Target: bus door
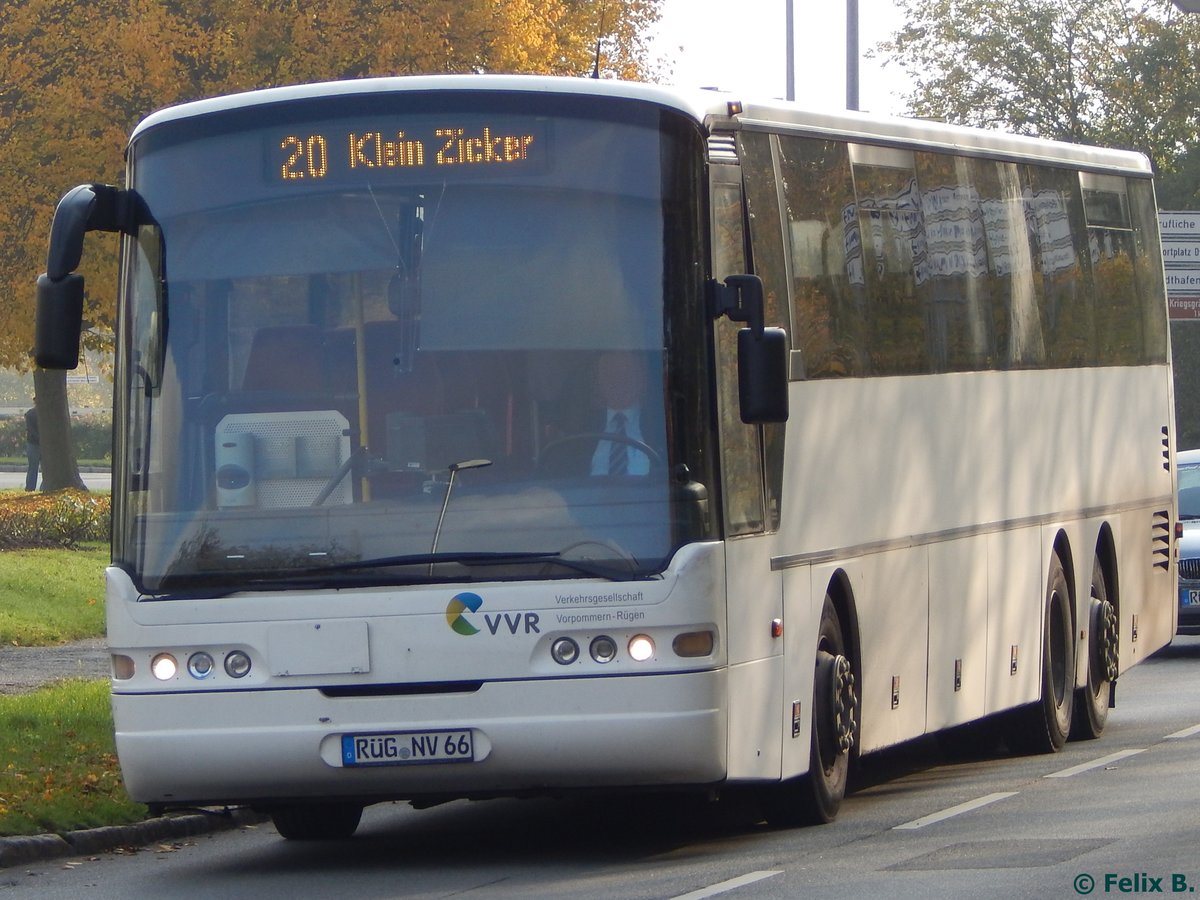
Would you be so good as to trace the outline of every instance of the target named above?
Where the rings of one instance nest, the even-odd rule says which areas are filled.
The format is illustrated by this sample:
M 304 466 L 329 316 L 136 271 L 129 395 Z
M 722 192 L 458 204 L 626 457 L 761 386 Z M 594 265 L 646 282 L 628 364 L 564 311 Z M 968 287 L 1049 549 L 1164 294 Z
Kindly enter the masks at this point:
M 738 362 L 738 323 L 722 316 L 714 322 L 714 346 L 726 564 L 727 624 L 729 671 L 729 778 L 772 779 L 780 778 L 783 704 L 782 641 L 772 635 L 771 622 L 782 619 L 782 583 L 780 573 L 771 571 L 771 545 L 766 536 L 778 518 L 778 508 L 772 509 L 764 478 L 764 430 L 779 426 L 745 425 L 740 416 Z M 710 166 L 712 273 L 717 282 L 747 271 L 743 204 L 740 167 L 733 165 Z

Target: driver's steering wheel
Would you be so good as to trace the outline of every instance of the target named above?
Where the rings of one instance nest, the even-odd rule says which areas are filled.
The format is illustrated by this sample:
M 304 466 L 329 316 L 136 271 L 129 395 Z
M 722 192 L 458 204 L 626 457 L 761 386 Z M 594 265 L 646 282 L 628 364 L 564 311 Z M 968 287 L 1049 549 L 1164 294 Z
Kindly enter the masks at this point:
M 602 432 L 583 432 L 564 436 L 549 441 L 541 450 L 538 461 L 538 470 L 555 468 L 547 464 L 547 459 L 562 454 L 564 448 L 582 442 L 588 442 L 594 446 L 601 441 L 607 441 L 624 444 L 644 454 L 649 459 L 651 468 L 658 468 L 663 464 L 662 456 L 658 451 L 643 441 L 625 434 Z

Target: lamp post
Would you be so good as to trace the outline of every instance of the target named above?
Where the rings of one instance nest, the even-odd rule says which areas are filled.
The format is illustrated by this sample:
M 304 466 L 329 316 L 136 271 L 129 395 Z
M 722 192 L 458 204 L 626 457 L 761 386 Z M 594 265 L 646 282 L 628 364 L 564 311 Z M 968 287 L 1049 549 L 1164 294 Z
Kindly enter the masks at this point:
M 794 30 L 794 0 L 786 0 L 785 30 L 786 38 L 785 51 L 786 57 L 786 92 L 785 96 L 788 101 L 795 101 L 795 53 Z
M 846 109 L 859 110 L 859 0 L 846 0 Z M 791 101 L 795 100 L 795 89 L 794 0 L 786 0 L 785 8 L 786 58 L 786 100 Z M 1194 4 L 1200 11 L 1200 0 L 1174 0 L 1177 4 L 1186 3 Z
M 846 109 L 858 111 L 859 107 L 859 0 L 846 0 Z

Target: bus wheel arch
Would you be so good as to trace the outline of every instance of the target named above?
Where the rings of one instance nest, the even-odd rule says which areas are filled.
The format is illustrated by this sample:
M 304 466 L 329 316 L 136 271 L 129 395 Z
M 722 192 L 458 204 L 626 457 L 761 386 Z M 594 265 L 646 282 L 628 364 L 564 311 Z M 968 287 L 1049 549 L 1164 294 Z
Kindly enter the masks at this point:
M 1100 736 L 1105 726 L 1110 705 L 1111 689 L 1119 673 L 1119 603 L 1115 545 L 1110 528 L 1106 522 L 1099 534 L 1090 572 L 1090 587 L 1082 602 L 1080 627 L 1086 629 L 1086 642 L 1081 648 L 1084 655 L 1084 681 L 1077 690 L 1071 739 L 1093 739 Z
M 1065 744 L 1071 729 L 1074 714 L 1075 686 L 1075 645 L 1074 591 L 1068 573 L 1072 571 L 1071 552 L 1064 535 L 1059 533 L 1049 557 L 1042 603 L 1042 631 L 1040 661 L 1040 697 L 1033 703 L 1015 711 L 1007 737 L 1011 749 L 1025 753 L 1057 753 Z
M 850 766 L 857 756 L 860 732 L 859 663 L 856 618 L 845 575 L 839 572 L 828 586 L 823 599 L 814 651 L 814 682 L 810 736 L 809 768 L 805 774 L 768 788 L 764 800 L 766 817 L 772 825 L 784 827 L 828 823 L 836 818 L 846 791 Z
M 852 766 L 856 764 L 859 755 L 861 727 L 861 663 L 858 616 L 849 579 L 844 571 L 839 570 L 832 579 L 826 590 L 826 598 L 833 606 L 841 626 L 844 649 L 843 653 L 847 658 L 856 681 L 856 707 L 854 715 L 855 726 L 850 754 L 850 762 Z

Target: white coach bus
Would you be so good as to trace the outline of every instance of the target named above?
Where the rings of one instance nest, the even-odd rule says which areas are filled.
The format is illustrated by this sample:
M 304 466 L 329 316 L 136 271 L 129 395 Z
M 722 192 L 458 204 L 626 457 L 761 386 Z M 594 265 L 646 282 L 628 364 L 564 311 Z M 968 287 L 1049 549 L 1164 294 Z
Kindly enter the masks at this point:
M 106 593 L 117 748 L 130 795 L 156 808 L 233 802 L 269 811 L 286 838 L 335 838 L 352 834 L 365 804 L 620 788 L 756 789 L 773 822 L 827 821 L 836 816 L 854 758 L 932 732 L 998 721 L 1011 746 L 1049 752 L 1103 730 L 1117 675 L 1169 641 L 1175 629 L 1173 421 L 1166 308 L 1151 170 L 1142 156 L 952 127 L 606 81 L 442 75 L 277 88 L 181 105 L 148 116 L 130 137 L 126 188 L 83 184 L 60 201 L 38 297 L 38 364 L 69 369 L 77 360 L 85 231 L 121 234 L 112 550 Z

